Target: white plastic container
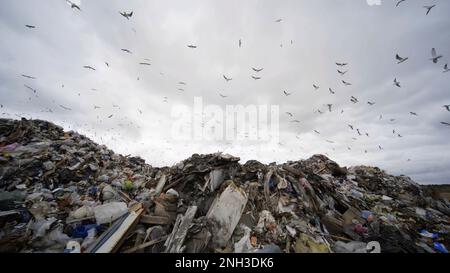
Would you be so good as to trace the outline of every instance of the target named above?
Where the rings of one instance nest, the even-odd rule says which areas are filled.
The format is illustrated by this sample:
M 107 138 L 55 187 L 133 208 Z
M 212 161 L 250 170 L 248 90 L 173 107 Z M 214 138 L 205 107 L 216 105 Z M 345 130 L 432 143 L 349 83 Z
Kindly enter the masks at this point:
M 109 223 L 119 218 L 128 212 L 127 204 L 123 202 L 112 202 L 110 203 L 105 204 L 95 207 L 94 208 L 94 213 L 96 220 L 97 224 L 102 224 Z

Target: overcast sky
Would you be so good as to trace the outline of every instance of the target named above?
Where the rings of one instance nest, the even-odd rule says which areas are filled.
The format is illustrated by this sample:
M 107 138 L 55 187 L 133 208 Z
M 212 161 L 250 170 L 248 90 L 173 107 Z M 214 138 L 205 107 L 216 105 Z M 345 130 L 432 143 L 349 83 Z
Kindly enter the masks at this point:
M 0 5 L 0 98 L 2 118 L 25 117 L 52 121 L 68 130 L 75 130 L 120 153 L 142 156 L 149 164 L 156 166 L 171 165 L 196 153 L 209 153 L 221 151 L 241 157 L 242 161 L 256 159 L 265 163 L 304 159 L 314 154 L 325 154 L 343 166 L 364 164 L 378 166 L 393 174 L 407 174 L 420 183 L 450 183 L 450 127 L 440 123 L 450 121 L 450 112 L 441 106 L 450 103 L 450 73 L 443 73 L 445 64 L 450 60 L 450 0 L 407 0 L 395 8 L 396 1 L 383 0 L 381 6 L 369 6 L 365 0 L 244 0 L 114 1 L 110 0 L 78 1 L 81 11 L 72 8 L 63 0 L 1 0 Z M 280 143 L 257 141 L 182 141 L 173 139 L 171 111 L 179 104 L 193 107 L 194 97 L 201 97 L 205 105 L 266 105 L 278 105 L 280 109 Z M 436 65 L 430 60 L 432 47 L 443 56 Z M 437 4 L 426 17 L 423 5 Z M 129 21 L 120 15 L 120 11 L 134 12 Z M 409 60 L 399 65 L 395 59 L 397 53 Z M 394 77 L 401 83 L 401 89 L 393 85 Z M 348 63 L 347 67 L 337 67 L 336 62 Z M 234 79 L 229 82 L 224 81 L 223 74 Z M 350 101 L 352 95 L 360 101 L 355 104 Z M 342 77 L 336 70 L 349 71 Z M 252 67 L 265 69 L 257 74 Z M 332 112 L 328 112 L 327 104 L 333 104 Z M 353 84 L 344 87 L 342 79 Z M 86 65 L 94 67 L 96 71 L 85 69 Z M 37 79 L 23 78 L 22 73 Z M 129 49 L 132 55 L 120 50 Z M 285 97 L 283 91 L 293 94 Z M 33 30 L 25 25 L 35 25 Z M 191 43 L 196 49 L 187 48 Z M 377 103 L 371 107 L 368 101 Z M 151 66 L 140 64 L 147 61 Z M 313 84 L 321 87 L 316 91 Z

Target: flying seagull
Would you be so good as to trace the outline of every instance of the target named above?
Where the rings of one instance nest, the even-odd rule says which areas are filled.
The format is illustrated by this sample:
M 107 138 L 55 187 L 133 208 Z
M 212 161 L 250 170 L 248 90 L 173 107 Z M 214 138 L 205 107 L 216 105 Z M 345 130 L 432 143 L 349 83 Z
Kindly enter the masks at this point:
M 229 78 L 224 75 L 223 74 L 223 78 L 228 82 L 232 80 L 232 78 Z
M 352 96 L 351 97 L 351 102 L 356 103 L 360 102 L 359 101 L 356 97 Z
M 329 91 L 331 94 L 335 94 L 335 92 L 330 88 L 329 87 Z
M 396 54 L 396 59 L 398 62 L 398 64 L 400 64 L 408 60 L 410 58 L 406 57 L 405 58 L 398 56 L 400 55 Z
M 396 7 L 397 7 L 403 2 L 407 0 L 405 0 L 401 0 L 397 2 Z
M 352 84 L 343 80 L 342 79 L 342 83 L 347 86 L 353 85 Z
M 375 105 L 375 102 L 372 102 L 368 101 L 367 103 L 371 106 Z
M 435 7 L 437 5 L 433 5 L 431 6 L 423 6 L 426 10 L 427 8 L 427 11 L 426 15 L 428 15 L 430 13 L 431 9 Z
M 344 75 L 349 71 L 345 71 L 337 70 L 338 73 L 342 75 Z
M 132 11 L 128 13 L 126 12 L 119 12 L 120 14 L 128 20 L 133 16 L 133 11 Z
M 359 129 L 357 129 L 357 133 L 361 136 L 362 135 Z
M 240 38 L 239 40 L 239 45 L 240 49 L 242 45 L 242 42 Z
M 450 111 L 450 105 L 445 105 L 442 107 L 446 108 L 447 111 Z
M 186 83 L 181 81 L 177 84 L 184 85 L 186 85 Z
M 285 91 L 282 92 L 286 95 L 284 96 L 289 96 L 293 93 L 289 93 Z
M 36 93 L 37 91 L 37 90 L 32 88 L 32 87 L 29 86 L 24 84 L 25 87 L 30 90 L 34 92 L 32 93 Z
M 26 25 L 24 26 L 30 29 L 34 29 L 37 28 L 33 25 Z
M 320 134 L 320 132 L 316 130 L 314 130 L 315 133 Z
M 320 87 L 314 84 L 313 85 L 314 89 L 317 90 L 320 88 Z
M 336 63 L 337 66 L 341 66 L 342 67 L 348 65 L 348 63 Z
M 109 117 L 108 115 L 108 119 L 112 118 L 113 116 L 114 115 L 110 115 Z
M 70 111 L 71 110 L 73 110 L 69 108 L 62 105 L 59 105 L 62 109 Z
M 87 66 L 83 66 L 83 68 L 89 69 L 95 71 L 96 69 L 94 67 L 86 65 Z
M 330 112 L 332 112 L 332 108 L 333 104 L 327 104 L 329 111 Z
M 397 87 L 401 88 L 400 81 L 399 83 L 395 77 L 394 82 L 394 86 L 398 86 Z
M 450 126 L 450 123 L 446 122 L 441 122 L 441 124 L 445 125 Z
M 437 55 L 435 47 L 434 49 L 433 47 L 431 53 L 432 57 L 433 58 L 429 59 L 433 61 L 433 63 L 437 63 L 439 60 L 439 59 L 443 57 L 442 55 Z
M 81 8 L 76 4 L 69 0 L 66 0 L 66 2 L 70 5 L 72 9 L 79 9 L 77 10 L 81 11 Z
M 278 22 L 282 22 L 283 19 L 279 19 L 274 22 L 280 23 Z
M 254 80 L 258 80 L 262 78 L 261 77 L 251 76 Z
M 253 70 L 258 73 L 259 72 L 260 72 L 265 68 L 257 69 L 252 67 L 252 71 Z
M 349 126 L 351 130 L 354 130 L 354 127 L 353 126 L 349 124 L 348 126 Z
M 292 117 L 293 117 L 293 114 L 289 112 L 286 112 L 286 114 Z
M 186 47 L 194 49 L 198 47 L 194 45 L 189 45 Z
M 142 65 L 151 66 L 151 64 L 146 62 L 142 62 L 138 64 Z
M 106 66 L 109 67 L 109 63 L 107 62 L 105 62 Z
M 128 53 L 128 54 L 132 54 L 132 52 L 130 50 L 126 49 L 121 49 L 122 51 Z
M 443 73 L 449 72 L 450 70 L 448 67 L 448 64 L 446 64 L 444 65 L 444 69 Z
M 23 74 L 21 76 L 26 78 L 35 80 L 36 78 L 35 77 Z
M 228 97 L 219 93 L 219 94 L 222 98 L 226 98 Z
M 418 116 L 418 114 L 414 112 L 410 112 L 411 115 Z
M 300 123 L 300 121 L 298 120 L 293 120 L 290 122 L 295 123 Z
M 317 111 L 319 114 L 323 114 L 322 110 L 321 112 L 320 110 L 321 109 L 317 110 Z

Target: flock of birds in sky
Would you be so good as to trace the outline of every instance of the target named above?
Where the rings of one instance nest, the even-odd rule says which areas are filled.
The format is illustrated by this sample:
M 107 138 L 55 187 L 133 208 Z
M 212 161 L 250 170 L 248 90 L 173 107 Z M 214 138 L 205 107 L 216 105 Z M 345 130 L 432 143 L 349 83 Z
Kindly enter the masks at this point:
M 349 62 L 336 62 L 336 70 L 340 78 L 343 88 L 347 87 L 352 85 L 351 81 L 344 78 L 349 71 Z M 444 56 L 438 53 L 436 49 L 432 48 L 430 52 L 430 56 L 429 61 L 435 64 L 440 64 Z M 262 72 L 265 68 L 255 67 L 251 67 L 252 74 L 250 76 L 253 80 L 258 81 L 263 79 Z M 409 58 L 398 53 L 394 55 L 397 65 L 407 65 Z M 363 131 L 352 124 L 348 124 L 348 128 L 353 131 L 359 136 L 370 137 L 369 133 Z M 314 111 L 321 115 L 327 111 L 333 113 L 335 106 L 332 104 L 325 104 L 327 110 L 319 109 Z M 121 11 L 118 16 L 122 16 L 127 20 L 133 20 L 133 11 Z M 75 12 L 82 12 L 80 6 L 69 0 L 65 0 Z M 294 114 L 290 112 L 284 113 L 290 118 L 289 122 L 294 123 L 300 123 L 300 120 L 296 119 Z M 401 79 L 395 77 L 392 81 L 394 88 L 402 88 Z M 223 74 L 222 77 L 227 84 L 233 82 L 233 76 Z M 436 5 L 422 6 L 426 11 L 425 15 L 429 15 Z M 98 69 L 93 65 L 86 64 L 82 68 L 94 72 Z M 178 87 L 178 91 L 184 91 L 184 87 L 188 83 L 181 81 L 177 83 Z M 144 66 L 151 66 L 151 61 L 148 59 L 144 59 L 138 64 Z M 353 104 L 361 103 L 359 98 L 352 95 L 349 100 Z M 38 91 L 28 83 L 23 86 L 35 94 Z M 200 46 L 192 44 L 185 45 L 192 50 L 201 50 Z M 295 93 L 285 90 L 281 90 L 281 95 L 288 97 Z M 22 74 L 21 77 L 31 80 L 37 80 L 36 76 Z M 318 91 L 323 87 L 318 83 L 312 83 L 313 90 Z M 391 134 L 402 139 L 403 135 L 394 129 Z M 442 73 L 446 73 L 450 72 L 448 64 L 443 64 L 443 68 Z M 131 50 L 124 48 L 119 49 L 126 54 L 134 54 Z M 402 6 L 408 0 L 401 0 L 396 3 L 396 7 Z M 28 24 L 24 26 L 31 30 L 36 29 L 37 26 Z M 328 87 L 328 91 L 331 95 L 335 95 L 337 91 Z M 376 101 L 366 101 L 369 107 L 376 105 Z M 72 110 L 71 108 L 63 105 L 58 105 L 62 109 L 68 111 Z M 450 112 L 450 105 L 443 105 L 443 110 Z M 243 42 L 240 38 L 237 44 L 240 49 L 243 46 Z M 411 111 L 409 115 L 416 117 L 420 115 L 416 112 Z M 450 122 L 443 121 L 440 123 L 444 126 L 450 126 Z M 224 99 L 229 96 L 225 94 L 219 93 L 218 95 Z M 274 23 L 282 23 L 284 19 L 276 19 Z M 94 105 L 94 110 L 102 108 L 100 106 Z M 320 131 L 314 129 L 314 133 L 321 135 Z M 103 63 L 108 67 L 111 65 L 106 61 Z M 382 146 L 378 144 L 378 150 L 383 150 Z M 168 97 L 164 97 L 164 102 L 168 102 Z M 114 104 L 113 108 L 120 108 L 120 106 Z M 113 114 L 106 117 L 111 120 Z M 138 109 L 139 113 L 143 113 L 142 109 Z M 334 141 L 325 140 L 330 143 L 335 143 Z M 47 109 L 48 112 L 53 112 L 52 109 Z M 381 114 L 378 119 L 384 119 Z M 394 122 L 394 117 L 388 120 Z M 352 147 L 347 147 L 349 151 Z M 340 114 L 344 113 L 343 109 Z M 0 105 L 2 109 L 4 105 Z M 363 152 L 367 153 L 367 149 Z M 291 44 L 294 42 L 291 39 Z M 353 137 L 354 141 L 357 138 Z

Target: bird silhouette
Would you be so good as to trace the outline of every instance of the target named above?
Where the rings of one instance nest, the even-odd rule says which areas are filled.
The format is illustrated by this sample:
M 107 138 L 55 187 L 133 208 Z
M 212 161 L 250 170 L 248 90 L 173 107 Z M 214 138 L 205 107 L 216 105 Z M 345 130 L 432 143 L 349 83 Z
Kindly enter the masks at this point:
M 33 25 L 26 25 L 24 26 L 30 29 L 34 29 L 37 28 Z
M 252 67 L 252 71 L 253 70 L 258 73 L 259 72 L 260 72 L 265 68 L 257 69 Z
M 396 7 L 398 7 L 401 3 L 407 1 L 405 0 L 401 0 L 397 2 Z
M 330 112 L 332 112 L 332 108 L 333 104 L 327 104 L 329 111 Z
M 21 76 L 25 78 L 31 79 L 35 80 L 37 78 L 32 76 L 31 76 L 23 74 Z
M 367 103 L 371 106 L 375 105 L 375 102 L 372 102 L 368 101 Z
M 394 82 L 394 86 L 398 86 L 397 87 L 401 88 L 400 81 L 399 83 L 395 77 Z
M 278 22 L 282 22 L 283 19 L 279 19 L 274 22 L 280 23 Z
M 335 90 L 334 92 L 331 88 L 329 88 L 329 92 L 332 94 L 335 94 Z
M 286 95 L 284 96 L 289 96 L 293 93 L 289 93 L 285 91 L 282 92 Z
M 396 63 L 400 64 L 408 60 L 410 58 L 406 57 L 405 58 L 398 56 L 400 55 L 396 54 L 396 59 L 398 62 Z
M 446 122 L 441 122 L 441 124 L 448 126 L 450 126 L 450 123 Z
M 433 63 L 437 63 L 439 60 L 439 59 L 443 57 L 442 55 L 437 55 L 435 47 L 434 49 L 433 47 L 431 53 L 432 57 L 433 58 L 429 59 L 433 61 Z
M 428 15 L 430 13 L 431 9 L 432 9 L 437 5 L 433 5 L 429 6 L 422 6 L 426 9 L 427 9 L 426 15 Z
M 353 126 L 349 124 L 348 126 L 349 126 L 351 130 L 354 130 L 354 127 Z
M 132 54 L 132 52 L 130 50 L 126 49 L 121 49 L 122 51 L 128 53 L 128 54 Z
M 444 108 L 448 111 L 450 111 L 450 105 L 444 105 L 443 108 Z
M 37 91 L 37 90 L 25 84 L 24 83 L 24 87 L 25 87 L 30 90 L 34 92 L 32 93 L 36 93 Z
M 337 66 L 341 66 L 342 67 L 348 65 L 348 63 L 336 63 Z
M 223 74 L 223 78 L 228 82 L 232 80 L 232 78 L 229 78 L 224 75 Z
M 262 78 L 261 77 L 251 76 L 254 80 L 258 80 Z
M 242 44 L 242 42 L 240 38 L 239 40 L 239 48 L 241 48 Z
M 88 65 L 85 66 L 83 66 L 83 68 L 88 69 L 95 71 L 97 70 L 93 67 Z
M 219 94 L 222 98 L 226 98 L 228 97 L 219 93 Z
M 293 117 L 293 114 L 289 112 L 287 112 L 285 113 L 291 117 Z
M 194 45 L 188 45 L 187 47 L 192 49 L 196 49 L 198 47 Z
M 143 62 L 139 63 L 140 65 L 151 66 L 151 64 L 146 62 Z
M 340 75 L 344 75 L 349 71 L 344 71 L 338 70 L 337 71 Z
M 81 8 L 76 4 L 69 0 L 66 0 L 66 2 L 70 5 L 72 9 L 79 9 L 77 10 L 81 11 Z
M 314 89 L 317 90 L 320 88 L 320 87 L 314 84 L 313 85 Z
M 58 105 L 63 109 L 69 111 L 73 110 L 72 109 L 64 106 L 62 105 Z
M 342 79 L 342 83 L 346 86 L 348 86 L 352 85 L 352 84 L 343 80 Z
M 126 12 L 119 12 L 120 14 L 128 20 L 130 20 L 130 19 L 133 15 L 133 11 L 132 11 L 128 13 Z
M 320 134 L 320 132 L 316 130 L 314 130 L 315 133 Z
M 448 64 L 446 64 L 444 65 L 444 69 L 443 73 L 449 72 L 450 70 L 448 67 Z
M 418 116 L 418 114 L 414 112 L 410 112 L 411 115 Z

